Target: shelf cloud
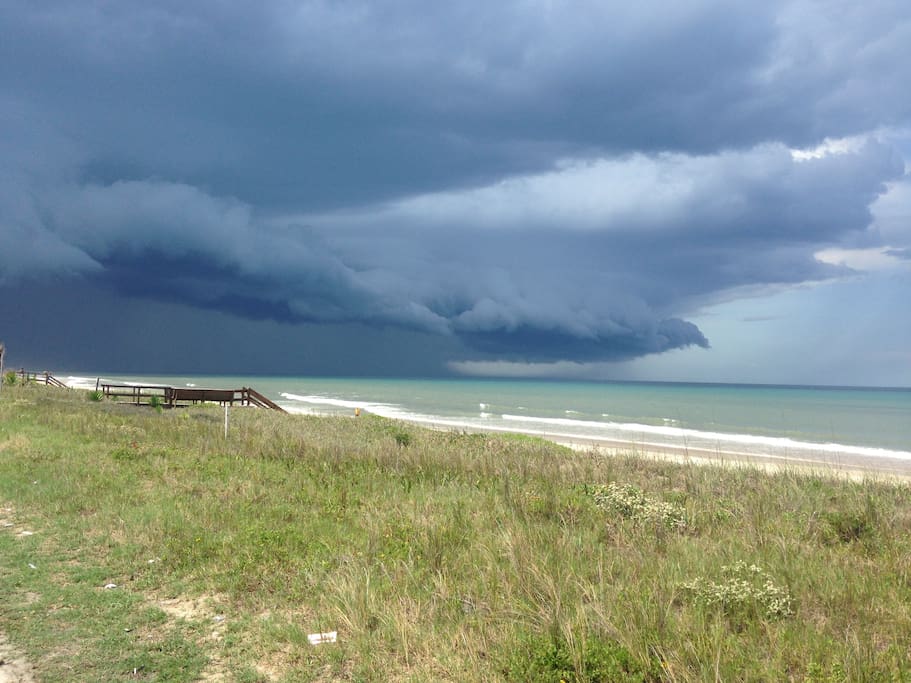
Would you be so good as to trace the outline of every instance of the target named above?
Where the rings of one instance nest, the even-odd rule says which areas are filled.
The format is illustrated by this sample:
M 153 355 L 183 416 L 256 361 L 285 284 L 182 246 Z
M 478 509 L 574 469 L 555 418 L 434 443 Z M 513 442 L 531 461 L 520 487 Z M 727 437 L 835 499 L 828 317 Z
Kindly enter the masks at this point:
M 842 278 L 875 263 L 902 268 L 911 249 L 910 195 L 904 159 L 909 146 L 911 12 L 904 3 L 876 2 L 824 12 L 811 2 L 730 3 L 708 1 L 669 7 L 664 3 L 580 3 L 571 11 L 548 2 L 461 3 L 431 8 L 414 2 L 272 2 L 240 8 L 217 3 L 51 3 L 0 8 L 6 36 L 0 51 L 0 216 L 0 286 L 22 298 L 79 281 L 142 306 L 155 302 L 226 314 L 223 320 L 404 330 L 439 343 L 451 362 L 618 362 L 688 347 L 710 348 L 710 339 L 691 319 L 704 308 L 775 287 Z

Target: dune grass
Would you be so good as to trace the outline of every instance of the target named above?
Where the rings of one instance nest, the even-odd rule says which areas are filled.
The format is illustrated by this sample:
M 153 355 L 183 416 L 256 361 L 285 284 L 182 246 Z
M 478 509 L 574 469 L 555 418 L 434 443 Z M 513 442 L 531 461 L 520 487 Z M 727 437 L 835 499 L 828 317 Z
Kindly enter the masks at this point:
M 28 656 L 42 681 L 167 680 L 308 681 L 312 680 L 701 681 L 911 681 L 911 489 L 905 484 L 847 480 L 799 471 L 768 473 L 577 453 L 538 439 L 438 432 L 367 416 L 344 418 L 291 416 L 253 409 L 233 409 L 226 440 L 221 409 L 211 407 L 161 411 L 87 399 L 86 392 L 11 385 L 0 394 L 0 595 L 0 631 Z M 307 634 L 337 630 L 338 642 L 311 646 Z

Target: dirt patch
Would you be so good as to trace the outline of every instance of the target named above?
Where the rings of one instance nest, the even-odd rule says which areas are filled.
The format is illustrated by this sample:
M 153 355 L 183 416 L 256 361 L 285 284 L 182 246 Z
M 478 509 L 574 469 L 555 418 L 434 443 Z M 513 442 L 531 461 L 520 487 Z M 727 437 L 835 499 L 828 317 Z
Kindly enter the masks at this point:
M 291 645 L 267 654 L 264 659 L 254 664 L 255 669 L 259 675 L 269 681 L 275 681 L 281 678 L 284 673 L 287 672 L 290 667 L 293 655 Z
M 30 445 L 30 441 L 25 435 L 17 434 L 10 437 L 4 441 L 0 442 L 0 452 L 8 450 L 23 451 L 27 450 Z
M 211 622 L 215 624 L 224 624 L 223 606 L 226 601 L 216 594 L 194 598 L 178 597 L 158 600 L 155 604 L 172 618 L 184 619 L 189 621 L 202 622 Z
M 221 683 L 228 679 L 226 668 L 212 645 L 216 646 L 222 641 L 227 623 L 227 618 L 222 607 L 226 603 L 218 595 L 193 598 L 178 597 L 158 600 L 154 603 L 171 618 L 205 625 L 203 640 L 208 647 L 206 648 L 209 658 L 209 663 L 198 679 L 208 683 Z
M 0 632 L 0 683 L 35 683 L 35 679 L 32 667 L 24 657 L 15 650 L 11 646 L 4 635 Z
M 154 600 L 153 604 L 160 608 L 170 617 L 203 626 L 202 635 L 197 642 L 204 646 L 210 661 L 198 680 L 208 683 L 220 683 L 230 679 L 226 665 L 219 653 L 225 631 L 231 619 L 231 602 L 227 596 L 214 594 L 194 598 L 178 597 Z M 259 661 L 248 663 L 255 669 L 259 676 L 269 681 L 279 680 L 291 667 L 295 657 L 294 649 L 290 644 L 268 652 L 264 653 Z M 261 621 L 267 621 L 275 618 L 300 620 L 300 614 L 295 611 L 282 612 L 278 615 L 269 609 L 256 615 Z M 313 680 L 337 680 L 337 677 L 327 675 L 314 678 Z

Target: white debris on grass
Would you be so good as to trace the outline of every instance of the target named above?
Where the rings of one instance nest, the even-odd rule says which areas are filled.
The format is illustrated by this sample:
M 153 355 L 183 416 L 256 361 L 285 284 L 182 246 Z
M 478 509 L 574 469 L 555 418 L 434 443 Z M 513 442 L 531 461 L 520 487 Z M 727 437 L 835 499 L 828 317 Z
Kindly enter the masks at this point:
M 315 645 L 326 643 L 333 643 L 337 642 L 337 631 L 333 631 L 329 632 L 323 632 L 310 634 L 307 636 L 310 644 Z

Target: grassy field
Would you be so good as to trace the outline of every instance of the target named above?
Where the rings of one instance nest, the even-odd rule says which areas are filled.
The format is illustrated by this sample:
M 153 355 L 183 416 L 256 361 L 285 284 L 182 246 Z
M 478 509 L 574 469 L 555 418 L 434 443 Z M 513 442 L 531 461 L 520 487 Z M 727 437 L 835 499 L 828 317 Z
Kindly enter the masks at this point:
M 794 471 L 775 474 L 576 453 L 537 439 L 430 431 L 377 418 L 313 418 L 234 408 L 227 440 L 220 408 L 205 407 L 164 411 L 90 400 L 85 392 L 5 385 L 0 405 L 0 631 L 32 663 L 39 681 L 225 680 L 230 681 L 392 680 L 621 681 L 911 681 L 911 489 L 905 484 L 850 481 Z M 338 642 L 310 645 L 307 634 L 337 630 Z

